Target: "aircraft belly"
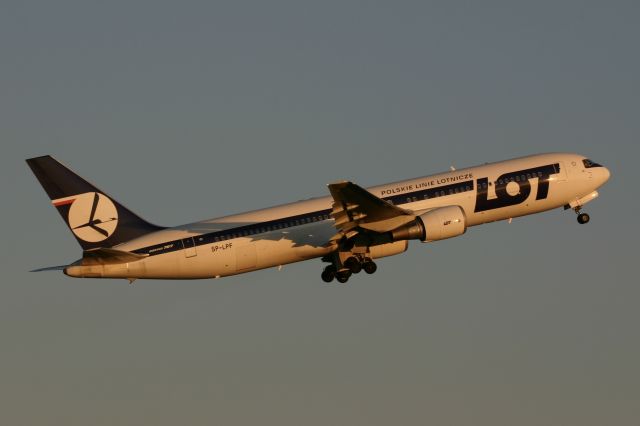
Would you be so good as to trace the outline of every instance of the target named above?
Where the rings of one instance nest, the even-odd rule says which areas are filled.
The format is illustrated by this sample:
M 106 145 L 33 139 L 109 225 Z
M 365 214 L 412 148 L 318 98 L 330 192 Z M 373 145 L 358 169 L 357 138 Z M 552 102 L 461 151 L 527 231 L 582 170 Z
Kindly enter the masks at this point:
M 296 230 L 285 233 L 280 232 L 264 234 L 254 239 L 241 239 L 233 240 L 233 252 L 237 263 L 234 272 L 228 270 L 218 275 L 224 276 L 236 274 L 283 265 L 322 256 L 328 253 L 331 249 L 327 247 L 328 237 L 324 235 L 315 237 L 308 229 L 304 232 Z M 316 235 L 323 234 L 316 231 Z
M 235 260 L 229 255 L 210 256 L 200 255 L 186 258 L 182 250 L 160 255 L 154 256 L 138 261 L 125 264 L 113 265 L 104 265 L 100 272 L 96 270 L 96 277 L 113 278 L 173 279 L 188 279 L 211 278 L 235 273 Z M 202 247 L 207 249 L 210 247 Z
M 328 253 L 330 249 L 323 246 L 317 246 L 307 245 L 297 246 L 290 241 L 284 240 L 276 241 L 261 240 L 256 243 L 258 254 L 258 264 L 257 269 L 267 268 L 296 262 L 322 256 Z
M 326 255 L 331 250 L 326 245 L 330 232 L 320 232 L 317 228 L 314 235 L 309 227 L 305 229 L 274 235 L 266 234 L 257 238 L 240 238 L 214 244 L 199 246 L 197 256 L 185 256 L 184 250 L 149 257 L 135 262 L 112 265 L 103 265 L 91 268 L 83 267 L 82 276 L 110 278 L 184 279 L 192 279 L 222 277 L 291 263 Z

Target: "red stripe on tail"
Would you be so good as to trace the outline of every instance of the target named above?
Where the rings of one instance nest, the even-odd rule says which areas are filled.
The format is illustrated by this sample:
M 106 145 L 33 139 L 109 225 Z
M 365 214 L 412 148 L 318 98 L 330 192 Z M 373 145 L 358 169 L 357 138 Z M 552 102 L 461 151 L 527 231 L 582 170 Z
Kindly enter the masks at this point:
M 69 200 L 58 201 L 60 202 L 55 202 L 52 204 L 56 207 L 57 207 L 70 204 L 74 202 L 76 200 L 74 199 L 67 199 Z

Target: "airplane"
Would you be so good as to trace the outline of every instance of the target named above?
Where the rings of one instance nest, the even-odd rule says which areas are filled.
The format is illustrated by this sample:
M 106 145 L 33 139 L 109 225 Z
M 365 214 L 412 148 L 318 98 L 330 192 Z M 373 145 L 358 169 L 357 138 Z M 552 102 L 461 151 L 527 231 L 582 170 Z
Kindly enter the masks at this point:
M 517 158 L 438 174 L 386 184 L 365 189 L 350 181 L 340 181 L 327 185 L 330 195 L 174 227 L 163 227 L 149 223 L 48 155 L 25 160 L 84 251 L 82 258 L 70 264 L 35 270 L 61 270 L 70 277 L 91 278 L 125 278 L 131 283 L 137 279 L 197 279 L 225 277 L 317 258 L 328 264 L 321 272 L 322 281 L 346 283 L 354 273 L 373 274 L 377 269 L 376 259 L 401 254 L 407 250 L 409 241 L 433 242 L 463 235 L 469 227 L 491 222 L 505 220 L 563 207 L 575 211 L 580 225 L 589 222 L 590 216 L 582 211 L 583 206 L 598 196 L 598 190 L 611 176 L 607 168 L 581 155 L 572 153 L 548 153 Z

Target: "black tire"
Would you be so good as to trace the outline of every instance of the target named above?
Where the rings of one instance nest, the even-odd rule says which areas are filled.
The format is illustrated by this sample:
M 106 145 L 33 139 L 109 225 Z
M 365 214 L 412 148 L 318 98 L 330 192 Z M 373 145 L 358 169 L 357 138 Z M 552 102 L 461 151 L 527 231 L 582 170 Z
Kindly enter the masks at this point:
M 349 269 L 351 273 L 355 274 L 359 273 L 362 269 L 362 265 L 359 260 L 355 257 L 351 256 L 344 262 L 344 266 Z
M 363 264 L 363 268 L 364 270 L 367 274 L 371 274 L 375 273 L 377 269 L 377 264 L 372 261 L 368 261 Z
M 578 215 L 577 220 L 580 224 L 585 224 L 589 222 L 590 218 L 590 216 L 589 215 L 585 213 L 582 213 Z
M 322 280 L 327 283 L 328 283 L 332 282 L 335 278 L 335 272 L 331 270 L 326 269 L 322 272 L 321 276 Z
M 338 282 L 341 283 L 346 283 L 348 280 L 351 274 L 349 271 L 340 271 L 342 272 L 338 272 L 335 277 Z

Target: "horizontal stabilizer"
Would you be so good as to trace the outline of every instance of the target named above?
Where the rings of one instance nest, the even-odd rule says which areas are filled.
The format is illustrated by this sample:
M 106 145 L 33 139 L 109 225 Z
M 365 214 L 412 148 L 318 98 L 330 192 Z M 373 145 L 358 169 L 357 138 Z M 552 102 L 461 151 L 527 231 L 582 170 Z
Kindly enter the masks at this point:
M 55 266 L 40 268 L 33 270 L 29 271 L 31 272 L 35 272 L 52 271 L 61 271 L 68 267 L 70 265 L 61 265 L 59 266 Z
M 138 254 L 126 251 L 108 248 L 98 248 L 94 249 L 86 250 L 83 253 L 83 257 L 80 264 L 84 266 L 93 265 L 98 265 L 115 264 L 135 262 L 148 256 L 148 254 Z
M 98 248 L 83 251 L 83 258 L 71 264 L 67 265 L 54 266 L 35 269 L 29 272 L 58 271 L 63 271 L 67 268 L 73 266 L 82 266 L 105 265 L 114 264 L 131 263 L 142 259 L 148 256 L 148 254 L 143 255 L 121 250 L 106 248 Z

